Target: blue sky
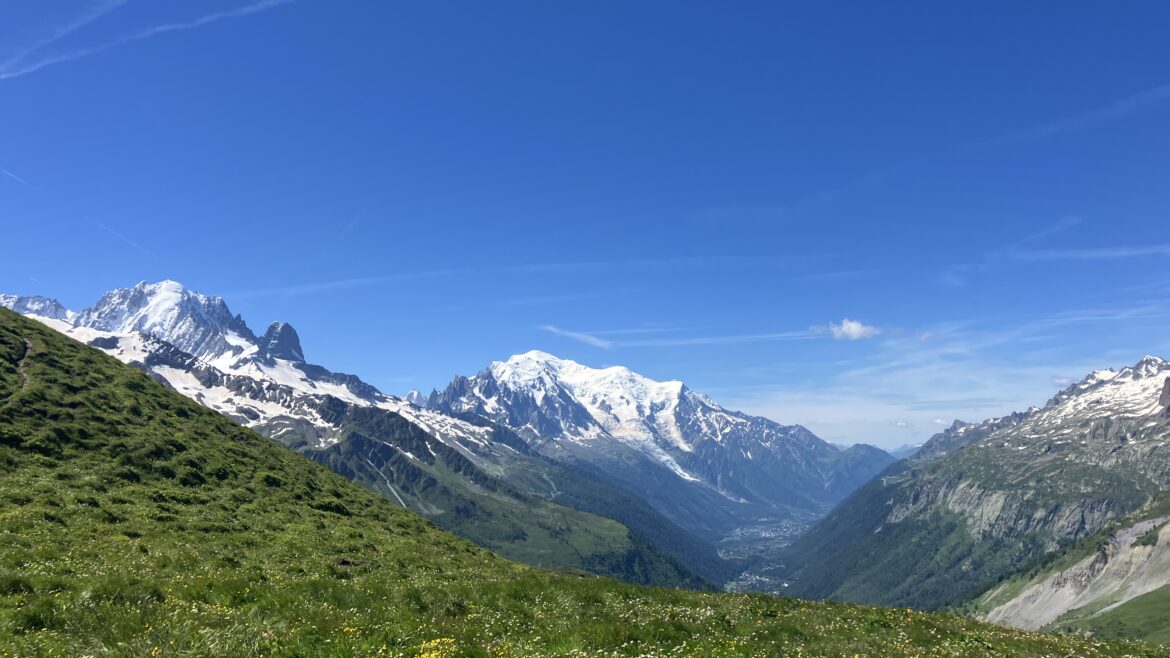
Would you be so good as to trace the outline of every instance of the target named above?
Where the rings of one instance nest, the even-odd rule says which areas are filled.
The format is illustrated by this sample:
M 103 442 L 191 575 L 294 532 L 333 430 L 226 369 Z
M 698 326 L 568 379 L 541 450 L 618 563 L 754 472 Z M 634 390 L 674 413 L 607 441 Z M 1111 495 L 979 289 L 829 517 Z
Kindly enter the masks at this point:
M 111 288 L 167 277 L 225 298 L 257 331 L 278 318 L 299 328 L 309 360 L 360 375 L 390 392 L 432 388 L 513 353 L 538 348 L 592 365 L 622 364 L 659 379 L 681 379 L 729 406 L 807 425 L 829 440 L 887 445 L 921 441 L 954 418 L 977 420 L 1039 403 L 1088 370 L 1131 363 L 1147 353 L 1170 355 L 1170 8 L 1164 3 L 1037 2 L 438 2 L 215 1 L 169 2 L 0 2 L 0 228 L 5 236 L 0 291 L 51 295 L 78 309 Z

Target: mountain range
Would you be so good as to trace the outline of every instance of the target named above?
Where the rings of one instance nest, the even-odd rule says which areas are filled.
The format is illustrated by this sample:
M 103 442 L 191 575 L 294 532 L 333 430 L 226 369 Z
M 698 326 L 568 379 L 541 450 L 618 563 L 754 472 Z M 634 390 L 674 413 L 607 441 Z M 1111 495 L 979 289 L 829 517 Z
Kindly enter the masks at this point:
M 894 464 L 850 496 L 825 519 L 788 548 L 784 559 L 793 594 L 932 609 L 957 606 L 997 621 L 1032 628 L 1047 626 L 1101 630 L 1098 617 L 1115 612 L 1145 596 L 1170 597 L 1169 534 L 1161 532 L 1170 516 L 1166 492 L 1170 484 L 1170 363 L 1149 355 L 1128 368 L 1096 371 L 1055 395 L 1046 405 L 978 423 L 957 423 L 930 439 L 914 457 Z M 1168 625 L 1158 621 L 1153 630 L 1165 633 Z
M 718 544 L 725 556 L 767 561 L 769 553 L 791 541 L 853 490 L 895 459 L 873 446 L 857 445 L 842 449 L 825 442 L 800 425 L 781 425 L 768 419 L 728 410 L 677 381 L 656 382 L 620 366 L 594 369 L 535 350 L 494 363 L 472 377 L 458 377 L 442 391 L 434 391 L 426 398 L 428 408 L 459 416 L 485 418 L 516 433 L 533 450 L 552 459 L 594 474 L 639 497 L 676 523 L 705 540 Z M 743 583 L 768 588 L 774 584 L 749 575 Z
M 258 335 L 220 299 L 165 281 L 110 291 L 92 307 L 77 312 L 44 297 L 0 296 L 1 304 L 134 366 L 165 386 L 287 447 L 435 523 L 515 560 L 577 572 L 588 571 L 637 583 L 696 588 L 752 589 L 861 603 L 959 611 L 1003 624 L 1170 641 L 1170 629 L 1160 612 L 1170 599 L 1170 497 L 1170 363 L 1152 355 L 1120 370 L 1100 370 L 1059 392 L 1045 405 L 975 423 L 958 421 L 922 444 L 898 449 L 901 460 L 871 446 L 827 444 L 805 428 L 729 410 L 678 381 L 657 382 L 620 366 L 593 368 L 537 350 L 511 356 L 426 394 L 387 395 L 358 377 L 309 363 L 293 326 L 276 321 Z
M 656 382 L 623 368 L 594 369 L 536 351 L 497 361 L 473 377 L 456 377 L 443 391 L 405 399 L 385 394 L 356 376 L 308 363 L 295 328 L 277 321 L 258 335 L 219 298 L 195 292 L 171 280 L 109 291 L 92 307 L 75 313 L 52 299 L 5 295 L 0 303 L 137 367 L 178 392 L 309 457 L 453 531 L 511 557 L 540 565 L 584 569 L 639 582 L 678 585 L 723 584 L 757 565 L 766 552 L 783 546 L 894 459 L 869 445 L 838 449 L 802 428 L 728 410 L 677 382 Z M 740 585 L 767 587 L 767 583 L 748 575 Z
M 16 656 L 423 656 L 434 658 L 461 656 L 813 656 L 880 655 L 892 658 L 933 655 L 1168 657 L 1170 649 L 1152 645 L 1023 632 L 948 615 L 799 601 L 793 599 L 631 586 L 581 573 L 563 574 L 516 564 L 441 530 L 413 512 L 174 392 L 136 369 L 7 309 L 0 309 L 0 625 L 0 653 Z

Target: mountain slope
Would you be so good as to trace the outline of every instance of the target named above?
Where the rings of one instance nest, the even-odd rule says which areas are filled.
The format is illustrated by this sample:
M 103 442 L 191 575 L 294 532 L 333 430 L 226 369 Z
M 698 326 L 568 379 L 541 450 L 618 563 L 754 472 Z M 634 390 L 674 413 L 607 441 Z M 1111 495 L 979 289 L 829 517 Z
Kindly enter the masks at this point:
M 895 464 L 844 502 L 786 553 L 787 569 L 797 595 L 930 608 L 956 604 L 979 594 L 1008 574 L 1042 563 L 1047 557 L 1140 509 L 1170 485 L 1170 417 L 1167 412 L 1170 363 L 1148 356 L 1129 368 L 1096 372 L 1058 394 L 1046 406 L 973 425 L 959 423 L 930 440 L 914 458 Z
M 272 442 L 169 390 L 135 369 L 0 308 L 0 644 L 7 655 L 367 656 L 665 656 L 850 655 L 917 656 L 1170 656 L 1164 647 L 1025 633 L 947 616 L 750 596 L 638 588 L 603 579 L 562 576 L 507 562 Z
M 354 375 L 336 373 L 306 362 L 297 332 L 288 323 L 274 323 L 259 337 L 221 299 L 192 291 L 172 281 L 136 285 L 106 293 L 95 306 L 80 313 L 69 312 L 53 300 L 7 296 L 1 302 L 142 369 L 175 390 L 316 460 L 452 530 L 513 558 L 545 566 L 585 569 L 639 583 L 699 587 L 706 583 L 649 543 L 662 534 L 650 516 L 632 518 L 651 525 L 634 533 L 615 520 L 601 516 L 623 499 L 616 495 L 596 513 L 568 509 L 538 491 L 517 488 L 503 479 L 509 472 L 542 472 L 546 462 L 525 452 L 523 442 L 500 440 L 489 430 L 386 396 Z M 701 565 L 705 573 L 727 577 L 717 561 Z M 700 563 L 703 551 L 690 550 L 679 554 Z
M 723 542 L 723 550 L 734 555 L 748 545 L 785 542 L 828 511 L 838 501 L 894 460 L 876 447 L 856 446 L 840 451 L 799 425 L 785 426 L 764 418 L 727 410 L 679 382 L 657 382 L 620 367 L 594 369 L 535 350 L 494 364 L 473 377 L 458 377 L 443 391 L 430 394 L 426 407 L 451 414 L 480 416 L 514 431 L 536 452 L 589 471 L 639 496 L 682 527 L 707 540 Z
M 966 611 L 979 617 L 1022 628 L 1053 628 L 1071 631 L 1087 631 L 1106 636 L 1170 641 L 1170 624 L 1161 605 L 1170 593 L 1170 533 L 1163 532 L 1170 519 L 1170 494 L 1164 492 L 1150 504 L 1056 554 L 1044 564 L 1006 579 L 965 607 Z
M 547 567 L 574 567 L 636 583 L 701 588 L 709 585 L 624 526 L 620 521 L 572 508 L 521 490 L 512 478 L 500 477 L 478 467 L 460 451 L 437 440 L 396 414 L 378 408 L 346 406 L 340 423 L 346 428 L 347 438 L 324 449 L 307 450 L 302 453 L 348 478 L 432 519 L 439 526 L 520 561 Z M 531 472 L 526 465 L 537 460 L 510 460 L 505 466 Z

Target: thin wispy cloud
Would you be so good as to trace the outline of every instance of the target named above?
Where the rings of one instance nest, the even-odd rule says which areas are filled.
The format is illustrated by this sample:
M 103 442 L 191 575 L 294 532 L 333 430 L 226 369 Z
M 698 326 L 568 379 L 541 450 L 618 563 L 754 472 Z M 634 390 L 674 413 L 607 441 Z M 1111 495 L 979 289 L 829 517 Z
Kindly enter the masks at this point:
M 20 65 L 23 60 L 38 51 L 53 44 L 111 12 L 125 4 L 129 0 L 108 0 L 96 4 L 87 11 L 58 26 L 51 28 L 46 35 L 14 52 L 0 64 L 0 75 Z
M 908 159 L 868 173 L 837 186 L 825 189 L 811 196 L 783 205 L 714 207 L 700 210 L 696 219 L 701 222 L 727 221 L 771 223 L 782 219 L 786 220 L 829 208 L 844 198 L 881 187 L 890 181 L 931 164 L 952 159 L 973 151 L 985 151 L 1018 143 L 1036 141 L 1097 128 L 1170 103 L 1170 83 L 1158 85 L 1108 103 L 1100 107 L 1018 131 L 949 149 L 931 156 Z
M 806 331 L 789 331 L 768 333 L 719 335 L 709 336 L 652 339 L 628 341 L 617 343 L 621 347 L 666 347 L 712 345 L 807 340 L 817 338 Z
M 727 206 L 706 208 L 698 211 L 695 220 L 702 223 L 727 222 L 772 224 L 782 220 L 790 220 L 815 212 L 823 212 L 848 197 L 879 188 L 898 178 L 908 178 L 908 174 L 975 151 L 987 151 L 1017 143 L 1036 141 L 1097 128 L 1170 103 L 1170 83 L 1158 85 L 1113 101 L 1094 109 L 1000 136 L 943 150 L 936 154 L 907 159 L 870 172 L 791 203 L 755 206 Z M 960 273 L 948 272 L 939 278 L 946 285 L 962 285 L 967 281 Z
M 842 270 L 818 272 L 801 275 L 795 278 L 800 280 L 815 281 L 839 281 L 856 279 L 862 277 L 880 273 L 884 270 L 876 269 L 849 269 Z
M 1075 215 L 1069 215 L 1042 229 L 1023 238 L 1019 243 L 1027 243 L 1047 238 L 1067 231 L 1085 223 L 1085 221 L 1082 217 Z
M 646 335 L 651 334 L 676 333 L 684 330 L 684 328 L 675 326 L 665 325 L 651 325 L 647 326 L 626 328 L 589 331 L 588 333 L 600 336 Z
M 1165 83 L 1116 100 L 1097 108 L 1030 128 L 991 139 L 978 145 L 982 148 L 1039 140 L 1055 136 L 1087 130 L 1111 123 L 1129 116 L 1155 107 L 1170 101 L 1170 83 Z
M 1170 292 L 1170 279 L 1158 280 L 1121 287 L 1114 291 L 1109 294 L 1123 293 L 1144 292 L 1165 293 Z
M 667 258 L 632 259 L 624 260 L 560 262 L 508 266 L 505 271 L 512 273 L 552 273 L 594 271 L 599 270 L 653 268 L 720 265 L 748 263 L 748 259 L 737 257 L 671 257 Z
M 27 186 L 32 186 L 28 181 L 5 169 L 0 169 L 0 173 L 21 184 Z
M 1071 216 L 1062 219 L 1054 224 L 1005 246 L 985 252 L 978 262 L 954 265 L 943 271 L 939 277 L 939 283 L 950 286 L 964 286 L 973 275 L 995 269 L 1013 263 L 1027 263 L 1049 261 L 1100 261 L 1158 256 L 1170 256 L 1170 244 L 1160 244 L 1104 247 L 1048 249 L 1036 247 L 1035 243 L 1070 230 L 1085 223 L 1081 217 Z
M 105 225 L 100 221 L 90 221 L 90 223 L 108 233 L 119 240 L 121 240 L 132 247 L 138 249 L 138 251 L 150 256 L 155 255 L 150 250 L 134 241 L 124 235 Z
M 36 72 L 46 67 L 85 58 L 114 48 L 153 37 L 164 33 L 197 29 L 221 20 L 245 16 L 269 10 L 282 5 L 290 4 L 296 0 L 262 0 L 241 7 L 210 13 L 188 21 L 174 22 L 151 26 L 137 30 L 94 46 L 73 49 L 45 55 L 41 57 L 35 57 L 44 47 L 60 39 L 64 34 L 43 44 L 36 50 L 25 54 L 18 60 L 8 62 L 0 68 L 0 80 L 15 78 Z M 102 13 L 107 13 L 118 5 L 115 6 Z M 65 34 L 78 28 L 74 27 Z
M 606 349 L 652 347 L 673 347 L 734 344 L 783 341 L 806 340 L 817 337 L 805 331 L 798 331 L 746 334 L 713 335 L 689 337 L 673 337 L 627 340 L 616 340 L 604 338 L 596 333 L 590 333 L 565 329 L 552 325 L 541 325 L 537 329 L 575 340 L 585 344 Z
M 920 157 L 906 160 L 884 168 L 876 169 L 838 185 L 830 186 L 785 204 L 752 206 L 746 205 L 711 207 L 699 210 L 693 220 L 699 223 L 749 223 L 769 225 L 784 221 L 795 221 L 809 214 L 829 210 L 843 200 L 851 196 L 879 189 L 892 179 L 917 170 L 930 163 L 928 159 Z
M 410 281 L 468 275 L 471 270 L 448 269 L 397 273 L 392 274 L 308 282 L 279 286 L 243 290 L 226 293 L 227 298 L 252 299 L 270 297 L 288 297 L 331 292 L 348 289 L 383 285 Z
M 147 255 L 154 256 L 154 253 L 140 244 L 125 235 L 102 223 L 94 221 L 91 221 L 92 224 L 112 236 Z
M 446 269 L 338 279 L 238 291 L 231 294 L 238 297 L 292 296 L 318 293 L 350 288 L 378 286 L 408 280 L 452 276 L 469 276 L 543 274 L 568 274 L 599 269 L 627 268 L 648 269 L 672 268 L 676 266 L 732 262 L 740 259 L 676 258 L 617 261 L 574 262 L 507 266 L 501 267 Z M 596 291 L 507 299 L 489 303 L 498 306 L 518 306 L 550 304 L 642 292 L 642 288 L 628 288 L 618 290 Z M 470 304 L 455 304 L 438 307 L 445 311 L 469 308 Z
M 515 307 L 548 305 L 609 298 L 639 293 L 645 290 L 640 288 L 630 288 L 626 289 L 595 291 L 506 299 L 498 301 L 494 305 L 501 307 Z
M 536 328 L 540 330 L 592 346 L 604 349 L 612 349 L 614 346 L 614 342 L 587 333 L 563 329 L 554 325 L 542 325 Z
M 1048 341 L 1059 347 L 1069 342 L 1069 336 L 1081 333 L 1095 325 L 1147 323 L 1157 324 L 1170 320 L 1170 312 L 1165 301 L 1156 301 L 1126 306 L 1075 309 L 1014 323 L 993 320 L 950 322 L 930 326 L 924 331 L 932 336 L 930 341 L 919 340 L 915 337 L 895 338 L 885 342 L 883 351 L 873 356 L 873 364 L 854 367 L 848 372 L 860 382 L 867 377 L 882 377 L 891 370 L 919 368 L 933 363 L 991 359 L 989 354 L 1024 343 Z M 1046 350 L 1033 346 L 1026 351 L 1031 356 L 1042 355 Z
M 1152 256 L 1170 256 L 1170 245 L 1159 244 L 1144 246 L 1131 246 L 1079 249 L 1025 250 L 1015 250 L 1007 253 L 1007 257 L 1013 260 L 1026 262 L 1039 261 L 1070 260 L 1105 260 Z
M 1128 322 L 1139 320 L 1163 320 L 1170 319 L 1170 306 L 1165 299 L 1156 299 L 1123 306 L 1081 309 L 1055 314 L 1051 316 L 1034 320 L 1021 325 L 1019 332 L 1024 335 L 1057 328 L 1090 323 L 1105 323 Z
M 355 229 L 360 222 L 361 218 L 361 213 L 356 214 L 338 231 L 337 236 L 338 239 L 342 238 L 346 236 Z
M 768 377 L 769 381 L 727 390 L 719 399 L 728 406 L 783 421 L 796 419 L 826 440 L 845 442 L 866 441 L 891 446 L 909 442 L 921 442 L 956 419 L 977 421 L 1044 404 L 1054 393 L 1096 369 L 1130 364 L 1152 348 L 1084 352 L 1069 345 L 1083 336 L 1112 331 L 1108 325 L 1157 328 L 1170 319 L 1166 300 L 1153 300 L 1148 303 L 1131 306 L 1078 309 L 1001 324 L 987 320 L 942 323 L 923 328 L 934 336 L 931 341 L 919 341 L 910 333 L 877 343 L 878 349 L 857 360 L 844 363 L 835 373 L 830 364 L 796 377 L 790 374 Z M 1016 346 L 1031 339 L 1047 339 L 1052 349 L 1028 348 L 1020 352 Z

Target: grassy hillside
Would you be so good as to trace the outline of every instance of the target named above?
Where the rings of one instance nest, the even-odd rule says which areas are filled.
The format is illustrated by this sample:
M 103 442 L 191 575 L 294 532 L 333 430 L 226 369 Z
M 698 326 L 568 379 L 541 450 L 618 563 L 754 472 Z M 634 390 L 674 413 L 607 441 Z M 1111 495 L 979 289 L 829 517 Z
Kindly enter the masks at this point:
M 433 438 L 395 413 L 379 409 L 345 405 L 346 439 L 324 450 L 303 450 L 305 455 L 329 467 L 333 471 L 431 519 L 437 525 L 511 559 L 543 567 L 585 570 L 633 583 L 675 587 L 711 588 L 706 582 L 613 519 L 557 504 L 519 490 L 513 483 L 487 474 L 458 451 Z M 537 458 L 526 458 L 522 463 L 544 466 Z M 408 459 L 401 450 L 409 451 L 417 459 Z
M 1076 623 L 1076 628 L 1087 630 L 1102 637 L 1142 638 L 1153 642 L 1170 643 L 1170 623 L 1166 620 L 1170 609 L 1170 586 L 1166 586 L 1127 601 L 1119 606 L 1091 618 Z
M 454 414 L 467 422 L 491 428 L 494 442 L 514 447 L 522 459 L 500 464 L 499 478 L 518 491 L 556 504 L 611 519 L 623 524 L 631 534 L 633 544 L 654 547 L 655 552 L 663 553 L 687 570 L 716 585 L 727 582 L 740 574 L 745 565 L 721 557 L 713 544 L 708 544 L 689 533 L 652 508 L 646 501 L 625 491 L 618 482 L 611 481 L 605 473 L 595 469 L 583 470 L 551 460 L 530 450 L 523 439 L 510 430 L 475 414 Z M 639 584 L 670 584 L 663 579 L 652 583 L 634 581 L 628 575 L 618 574 L 618 578 Z M 667 567 L 667 561 L 656 559 L 659 569 Z M 499 551 L 503 555 L 511 557 L 507 552 Z M 696 583 L 683 583 L 693 587 Z
M 551 573 L 505 561 L 272 442 L 172 393 L 132 368 L 7 311 L 0 309 L 0 656 L 424 656 L 431 658 L 462 656 L 1117 656 L 1170 657 L 1170 648 L 1017 632 L 943 615 L 751 596 L 640 588 L 604 579 Z

